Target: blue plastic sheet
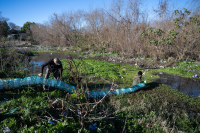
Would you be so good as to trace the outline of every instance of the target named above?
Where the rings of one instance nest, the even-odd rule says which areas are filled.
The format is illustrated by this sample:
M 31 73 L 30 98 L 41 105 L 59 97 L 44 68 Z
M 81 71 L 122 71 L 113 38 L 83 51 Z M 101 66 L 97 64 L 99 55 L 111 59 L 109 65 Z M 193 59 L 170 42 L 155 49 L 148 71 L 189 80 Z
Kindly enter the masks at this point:
M 97 129 L 97 123 L 93 124 L 95 125 L 89 125 L 89 129 L 93 131 Z
M 20 78 L 5 80 L 0 80 L 0 90 L 3 89 L 8 89 L 17 88 L 23 86 L 39 84 L 57 88 L 57 89 L 64 90 L 70 93 L 73 93 L 73 89 L 77 89 L 76 90 L 78 89 L 74 86 L 67 84 L 64 82 L 60 80 L 54 79 L 45 79 L 44 77 L 34 76 L 30 76 L 30 77 L 23 78 L 25 79 Z M 102 91 L 98 91 L 94 92 L 90 91 L 86 91 L 87 97 L 92 98 L 98 98 L 104 97 L 107 93 L 107 96 L 123 94 L 130 93 L 142 88 L 145 86 L 145 83 L 140 83 L 136 85 L 131 87 L 126 88 L 116 89 L 115 91 L 109 92 L 108 90 Z
M 50 124 L 56 124 L 52 121 L 49 121 Z

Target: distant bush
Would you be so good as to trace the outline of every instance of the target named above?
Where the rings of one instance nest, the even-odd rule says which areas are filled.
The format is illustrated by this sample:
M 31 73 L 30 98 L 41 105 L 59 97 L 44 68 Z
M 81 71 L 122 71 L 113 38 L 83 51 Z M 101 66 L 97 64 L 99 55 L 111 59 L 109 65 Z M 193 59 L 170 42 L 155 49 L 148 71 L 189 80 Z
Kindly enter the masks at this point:
M 30 51 L 24 51 L 16 50 L 11 47 L 6 46 L 4 45 L 0 45 L 0 58 L 1 74 L 0 72 L 1 77 L 5 77 L 3 78 L 10 77 L 15 78 L 20 77 L 27 76 L 31 69 L 32 65 L 29 64 L 30 60 L 29 54 L 30 55 L 32 55 Z
M 1 41 L 3 42 L 7 40 L 6 39 L 5 37 L 1 37 Z

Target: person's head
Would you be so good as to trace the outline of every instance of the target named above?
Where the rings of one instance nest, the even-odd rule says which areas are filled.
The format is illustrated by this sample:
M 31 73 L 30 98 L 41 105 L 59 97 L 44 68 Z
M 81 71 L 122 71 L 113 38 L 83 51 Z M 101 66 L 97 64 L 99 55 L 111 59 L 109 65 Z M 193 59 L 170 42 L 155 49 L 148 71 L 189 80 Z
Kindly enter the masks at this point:
M 54 63 L 57 65 L 61 65 L 61 61 L 57 58 L 54 58 Z
M 139 70 L 138 75 L 141 79 L 142 75 L 142 72 L 140 71 Z

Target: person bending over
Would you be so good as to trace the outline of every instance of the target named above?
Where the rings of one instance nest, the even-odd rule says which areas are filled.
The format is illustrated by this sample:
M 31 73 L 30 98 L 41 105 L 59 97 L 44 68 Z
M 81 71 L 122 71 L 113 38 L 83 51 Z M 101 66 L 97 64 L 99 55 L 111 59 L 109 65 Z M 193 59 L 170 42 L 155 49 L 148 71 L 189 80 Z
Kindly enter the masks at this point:
M 142 72 L 140 71 L 134 76 L 132 85 L 134 85 L 132 86 L 139 84 L 137 83 L 142 83 L 143 82 L 142 79 Z
M 47 67 L 45 77 L 45 79 L 48 79 L 51 72 L 53 73 L 54 79 L 56 79 L 60 80 L 60 77 L 61 79 L 63 69 L 61 61 L 57 58 L 53 58 L 43 64 L 41 67 L 40 71 L 39 76 L 42 76 L 43 75 L 43 71 L 44 67 L 48 66 Z M 48 89 L 49 88 L 45 85 L 43 85 L 43 89 L 44 91 Z M 60 69 L 60 74 L 59 72 Z

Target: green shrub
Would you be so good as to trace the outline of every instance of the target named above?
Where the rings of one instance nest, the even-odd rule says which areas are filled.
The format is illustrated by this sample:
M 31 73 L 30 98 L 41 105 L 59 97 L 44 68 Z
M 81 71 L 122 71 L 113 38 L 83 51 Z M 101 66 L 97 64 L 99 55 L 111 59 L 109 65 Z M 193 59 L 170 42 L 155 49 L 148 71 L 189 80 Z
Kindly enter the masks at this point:
M 188 120 L 190 119 L 183 117 L 185 118 L 179 118 L 176 122 L 176 124 L 180 130 L 188 132 L 199 132 L 200 130 L 200 124 L 195 120 Z
M 24 51 L 16 50 L 11 47 L 3 46 L 5 47 L 0 48 L 0 55 L 1 61 L 0 59 L 1 71 L 1 75 L 6 77 L 10 77 L 14 78 L 27 76 L 29 74 L 29 70 L 34 66 L 28 63 L 31 61 L 29 56 L 33 54 L 29 51 Z
M 6 38 L 5 37 L 1 37 L 1 41 L 4 42 L 6 41 Z

